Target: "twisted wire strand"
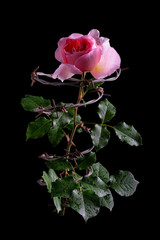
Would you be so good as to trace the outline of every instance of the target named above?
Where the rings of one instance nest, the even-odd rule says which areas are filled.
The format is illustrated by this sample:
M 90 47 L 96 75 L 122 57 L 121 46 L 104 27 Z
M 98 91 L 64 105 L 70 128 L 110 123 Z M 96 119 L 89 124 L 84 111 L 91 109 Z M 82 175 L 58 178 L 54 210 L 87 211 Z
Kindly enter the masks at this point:
M 72 160 L 74 157 L 75 159 L 74 153 L 67 154 L 63 156 L 59 156 L 57 157 L 54 155 L 48 155 L 47 153 L 44 153 L 38 157 L 40 158 L 47 161 L 54 161 L 64 159 L 67 157 Z M 93 145 L 92 147 L 81 152 L 79 152 L 79 156 L 82 156 L 92 151 L 94 147 Z M 78 158 L 78 155 L 77 156 Z
M 74 78 L 67 79 L 68 82 L 62 82 L 58 81 L 58 83 L 56 80 L 53 82 L 48 81 L 38 77 L 41 76 L 39 77 L 43 76 L 49 78 L 51 78 L 53 81 L 52 74 L 48 74 L 41 72 L 37 72 L 36 70 L 40 67 L 38 67 L 32 72 L 31 77 L 32 83 L 34 82 L 38 82 L 44 85 L 59 86 L 67 86 L 80 87 L 80 83 L 81 83 L 81 87 L 85 87 L 87 85 L 91 82 L 94 84 L 95 83 L 104 82 L 115 81 L 120 76 L 121 72 L 121 68 L 120 67 L 117 71 L 116 69 L 116 76 L 115 76 L 108 78 L 104 79 L 100 79 L 90 80 L 91 81 L 84 80 L 83 83 L 80 79 Z

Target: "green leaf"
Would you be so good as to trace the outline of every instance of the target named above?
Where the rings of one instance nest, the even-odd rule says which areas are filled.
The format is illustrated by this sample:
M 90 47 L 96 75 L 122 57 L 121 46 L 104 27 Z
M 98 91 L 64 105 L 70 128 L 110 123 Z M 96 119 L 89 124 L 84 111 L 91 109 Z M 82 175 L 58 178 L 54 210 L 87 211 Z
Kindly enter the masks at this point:
M 67 126 L 65 125 L 69 124 L 72 119 L 72 116 L 70 114 L 63 112 L 59 112 L 58 114 L 58 118 L 57 115 L 55 112 L 51 115 L 51 117 L 53 121 L 53 126 L 62 127 L 60 128 Z
M 74 119 L 73 121 L 74 115 L 74 108 L 69 108 L 71 109 L 67 109 L 67 112 L 60 112 L 58 113 L 59 117 L 57 119 L 57 115 L 55 111 L 51 116 L 53 120 L 53 126 L 58 126 L 62 128 L 66 128 L 70 130 L 72 130 L 74 125 Z M 69 106 L 73 104 L 70 103 L 61 103 L 57 104 L 57 106 Z M 81 118 L 81 117 L 78 113 L 75 121 L 80 122 Z M 81 132 L 81 129 L 77 129 L 77 131 Z
M 79 178 L 78 179 L 84 178 L 76 172 L 72 171 L 69 173 L 70 175 L 71 176 L 75 179 Z
M 51 193 L 52 183 L 53 182 L 57 180 L 58 178 L 58 177 L 54 170 L 53 169 L 49 169 L 48 174 L 44 171 L 43 172 L 42 178 L 43 178 L 47 186 L 48 192 Z
M 55 147 L 60 143 L 62 139 L 65 135 L 63 129 L 56 125 L 57 126 L 52 126 L 49 131 L 48 134 L 48 138 L 50 142 L 53 146 L 54 147 Z
M 95 194 L 93 191 L 85 191 L 81 192 L 81 191 L 74 189 L 71 196 L 69 199 L 69 203 L 70 207 L 76 211 L 84 218 L 84 219 L 86 223 L 88 219 L 96 216 L 99 212 L 100 208 L 100 204 L 99 199 Z
M 109 194 L 109 190 L 107 184 L 109 180 L 109 174 L 107 170 L 99 163 L 92 164 L 93 172 L 90 176 L 85 176 L 81 182 L 81 187 L 82 185 L 83 190 L 90 190 L 94 191 L 97 196 L 102 197 L 107 196 L 105 195 Z
M 62 209 L 61 206 L 61 199 L 58 197 L 53 197 L 53 201 L 56 208 L 58 214 Z
M 97 124 L 96 124 L 92 130 L 91 133 L 91 137 L 94 147 L 95 145 L 95 150 L 98 151 L 102 148 L 106 146 L 108 143 L 110 137 L 110 133 L 105 126 L 101 126 Z
M 137 131 L 132 125 L 128 125 L 124 122 L 120 122 L 118 125 L 114 126 L 114 129 L 116 134 L 121 141 L 126 143 L 132 146 L 138 146 L 142 145 L 142 139 L 140 135 Z
M 114 205 L 114 202 L 112 194 L 111 194 L 110 190 L 108 190 L 108 194 L 105 196 L 101 198 L 100 199 L 100 205 L 103 207 L 105 207 L 108 208 L 111 212 Z
M 26 134 L 26 140 L 30 139 L 28 138 L 36 139 L 44 136 L 49 130 L 52 124 L 52 123 L 49 119 L 45 119 L 47 118 L 41 116 L 41 117 L 38 118 L 32 122 L 29 123 Z
M 51 103 L 49 99 L 45 99 L 41 96 L 33 96 L 28 94 L 26 95 L 25 96 L 25 97 L 21 99 L 21 104 L 24 109 L 24 110 L 28 111 L 32 111 L 30 112 L 34 111 L 32 110 L 40 106 L 42 107 L 46 107 L 51 105 Z
M 93 172 L 90 176 L 86 176 L 80 181 L 81 187 L 81 191 L 77 190 L 73 190 L 72 194 L 69 199 L 69 203 L 71 208 L 78 212 L 84 219 L 86 221 L 90 218 L 95 216 L 99 213 L 100 206 L 105 207 L 111 210 L 113 209 L 114 203 L 112 195 L 107 184 L 110 180 L 109 175 L 109 173 L 105 167 L 100 163 L 96 163 L 92 164 Z
M 56 112 L 55 112 L 51 115 L 53 126 L 49 133 L 49 140 L 53 146 L 57 146 L 60 142 L 64 136 L 65 135 L 63 129 L 61 128 L 66 128 L 70 130 L 74 129 L 73 128 L 74 123 L 73 122 L 74 109 L 68 109 L 67 112 L 59 112 L 58 114 L 58 118 Z M 62 103 L 57 105 L 58 106 L 71 105 L 69 104 Z M 79 120 L 78 116 L 77 119 Z
M 52 186 L 52 182 L 55 182 L 58 178 L 58 177 L 54 170 L 53 169 L 49 169 L 48 174 L 44 171 L 43 170 L 43 175 L 42 177 L 44 180 L 47 186 L 48 192 L 51 193 Z M 61 205 L 61 199 L 58 197 L 53 197 L 53 201 L 55 206 L 58 213 L 62 210 Z
M 92 177 L 97 177 L 101 179 L 101 180 L 107 184 L 109 181 L 109 174 L 108 170 L 100 163 L 98 162 L 92 165 L 93 170 Z
M 72 168 L 69 162 L 64 159 L 60 159 L 58 160 L 50 161 L 46 161 L 45 163 L 47 167 L 58 171 L 69 170 L 73 169 Z
M 62 128 L 66 128 L 70 123 L 72 120 L 73 122 L 74 111 L 75 110 L 71 108 L 66 110 L 68 111 L 67 112 L 63 111 L 65 112 L 58 112 L 58 118 L 56 112 L 52 112 L 54 113 L 51 115 L 51 117 L 53 121 L 53 126 L 58 126 Z M 57 107 L 64 106 L 68 106 L 73 104 L 67 103 L 68 104 L 64 103 L 61 103 L 57 104 Z
M 72 120 L 71 119 L 70 123 L 65 126 L 65 128 L 69 129 L 68 130 L 72 131 L 74 125 L 74 121 Z M 78 113 L 77 116 L 76 121 L 79 122 L 81 121 L 81 117 Z M 82 132 L 82 129 L 81 128 L 77 128 L 77 132 Z
M 48 191 L 50 194 L 51 190 L 51 185 L 52 187 L 51 183 L 52 183 L 51 179 L 48 174 L 44 171 L 43 170 L 43 174 L 42 177 L 45 182 L 47 186 Z
M 91 90 L 99 87 L 103 84 L 105 83 L 103 82 L 100 82 L 96 83 L 93 84 L 91 82 L 86 88 L 85 94 L 89 91 Z M 95 78 L 92 78 L 92 80 L 95 80 Z
M 71 194 L 74 189 L 78 189 L 78 187 L 79 187 L 77 182 L 70 176 L 65 176 L 65 177 L 61 179 L 57 179 L 53 184 L 52 182 L 52 188 L 51 193 L 52 197 L 58 197 L 69 198 Z
M 87 154 L 76 159 L 76 160 L 78 164 L 78 166 L 76 168 L 80 170 L 84 169 L 88 169 L 95 161 L 96 163 L 96 154 L 93 152 L 91 152 Z
M 120 170 L 118 173 L 110 176 L 110 187 L 114 189 L 119 195 L 124 196 L 131 196 L 136 190 L 137 186 L 139 182 L 136 180 L 135 179 L 132 173 L 128 171 L 124 171 Z
M 53 169 L 49 169 L 48 174 L 51 180 L 51 182 L 55 182 L 58 178 L 58 177 L 54 170 Z
M 107 195 L 108 194 L 108 190 L 109 190 L 107 185 L 100 179 L 96 178 L 89 176 L 91 177 L 86 178 L 88 177 L 83 178 L 82 182 L 81 180 L 81 185 L 83 190 L 91 190 L 99 197 L 103 197 Z
M 109 102 L 107 98 L 106 97 L 103 101 L 99 101 L 101 102 L 99 103 L 97 112 L 99 116 L 102 121 L 102 122 L 106 123 L 104 122 L 108 122 L 115 116 L 116 112 L 116 108 Z

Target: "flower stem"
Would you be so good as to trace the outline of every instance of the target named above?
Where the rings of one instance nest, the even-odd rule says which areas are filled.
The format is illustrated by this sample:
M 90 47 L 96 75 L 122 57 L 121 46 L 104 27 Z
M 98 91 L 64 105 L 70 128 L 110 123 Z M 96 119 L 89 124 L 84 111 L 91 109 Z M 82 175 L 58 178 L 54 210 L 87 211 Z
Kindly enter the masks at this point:
M 74 118 L 73 116 L 74 123 L 73 127 L 69 140 L 67 147 L 66 154 L 67 155 L 66 159 L 70 158 L 69 157 L 69 155 L 72 144 L 73 139 L 77 128 L 79 124 L 76 123 L 78 108 L 79 107 L 75 107 L 74 112 Z M 80 85 L 78 96 L 77 103 L 78 105 L 81 101 L 84 95 L 84 92 L 82 87 L 81 87 L 81 83 Z M 80 191 L 82 191 L 80 184 L 78 180 L 78 179 L 75 169 L 72 165 L 71 163 L 70 163 L 72 167 L 72 169 L 75 175 L 76 180 L 79 186 Z M 84 81 L 85 74 L 86 73 L 82 74 L 81 81 L 82 84 L 83 79 Z M 62 212 L 62 216 L 64 216 L 65 212 L 65 207 L 63 207 Z M 68 172 L 67 171 L 66 169 L 65 171 L 65 176 L 66 176 Z
M 78 126 L 78 124 L 76 124 L 77 115 L 78 109 L 78 107 L 75 107 L 74 112 L 74 123 L 72 131 L 70 137 L 67 148 L 67 150 L 66 154 L 68 155 L 70 152 L 71 147 L 72 145 L 72 141 L 74 137 L 76 130 Z M 83 95 L 84 93 L 82 88 L 80 84 L 79 92 L 77 102 L 78 105 L 80 103 L 83 97 Z M 84 79 L 84 76 L 82 73 L 81 82 L 81 84 Z
M 113 128 L 115 127 L 110 125 L 109 125 L 102 122 L 102 123 L 88 122 L 84 122 L 86 121 L 82 122 L 85 124 L 92 125 L 97 125 L 95 124 L 108 127 Z

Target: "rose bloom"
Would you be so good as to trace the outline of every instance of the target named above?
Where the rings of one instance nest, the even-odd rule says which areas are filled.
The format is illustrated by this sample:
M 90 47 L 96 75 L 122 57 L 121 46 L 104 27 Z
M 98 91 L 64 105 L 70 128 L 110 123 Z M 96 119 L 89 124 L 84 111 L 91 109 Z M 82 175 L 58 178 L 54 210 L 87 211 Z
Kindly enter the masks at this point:
M 93 29 L 87 35 L 83 35 L 78 33 L 74 33 L 67 37 L 61 38 L 58 42 L 58 47 L 55 53 L 55 58 L 62 63 L 61 64 L 52 75 L 52 78 L 56 79 L 57 78 L 63 81 L 66 79 L 70 78 L 75 74 L 81 74 L 84 72 L 90 72 L 93 76 L 93 77 L 97 79 L 106 77 L 110 75 L 120 68 L 121 59 L 119 55 L 114 48 L 110 47 L 109 39 L 104 37 L 99 37 L 100 33 L 97 29 Z

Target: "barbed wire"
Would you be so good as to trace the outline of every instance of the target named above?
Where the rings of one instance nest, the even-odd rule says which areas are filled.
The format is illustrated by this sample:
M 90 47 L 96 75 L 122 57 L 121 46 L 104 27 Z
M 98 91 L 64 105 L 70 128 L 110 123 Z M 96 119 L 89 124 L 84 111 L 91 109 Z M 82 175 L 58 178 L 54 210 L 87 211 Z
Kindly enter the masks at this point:
M 102 82 L 102 83 L 110 81 L 115 81 L 120 76 L 121 72 L 121 68 L 120 68 L 115 72 L 116 74 L 117 75 L 109 78 L 99 79 L 94 79 L 86 80 L 86 79 L 82 81 L 80 79 L 74 78 L 70 78 L 65 80 L 65 82 L 62 82 L 55 80 L 51 82 L 40 78 L 42 76 L 49 78 L 53 80 L 52 75 L 53 74 L 48 74 L 41 72 L 37 72 L 38 68 L 39 70 L 39 65 L 31 74 L 31 79 L 32 81 L 31 84 L 32 87 L 35 82 L 38 82 L 44 85 L 59 86 L 65 86 L 80 87 L 84 87 L 90 84 L 91 82 L 94 86 L 94 83 L 97 83 Z

